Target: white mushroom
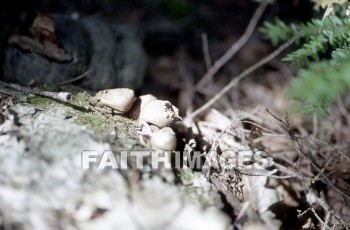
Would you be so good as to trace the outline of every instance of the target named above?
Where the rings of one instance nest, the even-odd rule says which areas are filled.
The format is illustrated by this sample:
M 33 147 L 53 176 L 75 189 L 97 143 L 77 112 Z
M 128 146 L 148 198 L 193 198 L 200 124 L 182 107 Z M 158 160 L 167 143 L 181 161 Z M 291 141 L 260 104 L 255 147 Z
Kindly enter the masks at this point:
M 169 127 L 164 127 L 166 128 L 163 128 L 154 132 L 153 132 L 150 142 L 152 149 L 157 150 L 170 151 L 174 151 L 176 148 L 177 143 L 177 139 L 175 134 L 173 130 Z
M 165 127 L 170 126 L 176 122 L 181 120 L 181 118 L 178 113 L 178 109 L 174 106 L 168 101 L 156 100 L 152 100 L 145 104 L 141 109 L 139 119 L 148 123 L 153 124 L 161 128 Z
M 139 119 L 141 108 L 147 103 L 153 100 L 157 100 L 158 99 L 154 96 L 150 94 L 146 94 L 148 95 L 143 95 L 138 98 L 137 99 L 134 103 L 130 111 L 129 112 L 129 117 L 134 120 L 135 120 Z
M 141 100 L 141 107 L 142 107 L 149 102 L 155 100 L 156 100 L 158 99 L 154 96 L 150 94 L 146 94 L 148 95 L 143 95 L 138 98 Z
M 101 103 L 111 108 L 117 112 L 118 113 L 124 113 L 128 112 L 131 108 L 133 104 L 134 100 L 134 91 L 130 89 L 126 88 L 118 88 L 116 89 L 112 89 L 100 91 L 96 94 L 95 98 Z

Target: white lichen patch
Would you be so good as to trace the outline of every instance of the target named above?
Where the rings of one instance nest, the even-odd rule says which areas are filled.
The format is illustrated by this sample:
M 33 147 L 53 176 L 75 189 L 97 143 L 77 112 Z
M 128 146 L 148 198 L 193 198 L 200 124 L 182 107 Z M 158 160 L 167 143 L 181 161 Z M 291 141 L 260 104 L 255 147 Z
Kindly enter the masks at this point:
M 0 216 L 0 225 L 15 229 L 50 229 L 54 228 L 69 229 L 173 229 L 227 229 L 231 220 L 216 207 L 205 208 L 190 201 L 172 181 L 165 182 L 159 177 L 155 175 L 151 178 L 143 178 L 131 187 L 122 171 L 110 168 L 102 169 L 91 168 L 86 170 L 81 167 L 83 150 L 94 151 L 101 153 L 112 149 L 112 145 L 106 143 L 104 138 L 97 135 L 85 126 L 81 126 L 74 123 L 75 116 L 81 116 L 71 112 L 67 117 L 66 106 L 56 104 L 45 108 L 17 105 L 11 108 L 10 115 L 6 122 L 6 133 L 0 133 L 0 166 L 2 175 L 0 179 L 0 213 L 6 214 Z M 125 146 L 118 146 L 119 149 L 125 149 Z

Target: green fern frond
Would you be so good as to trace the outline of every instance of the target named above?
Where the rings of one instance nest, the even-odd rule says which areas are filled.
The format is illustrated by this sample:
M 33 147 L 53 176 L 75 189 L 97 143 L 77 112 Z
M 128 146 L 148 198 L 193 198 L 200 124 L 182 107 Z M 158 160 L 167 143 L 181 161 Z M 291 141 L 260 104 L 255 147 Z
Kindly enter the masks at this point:
M 274 45 L 291 37 L 297 44 L 301 42 L 304 43 L 303 46 L 294 52 L 286 56 L 283 60 L 292 62 L 299 66 L 307 65 L 311 61 L 316 61 L 320 60 L 320 56 L 331 49 L 335 49 L 338 47 L 347 46 L 350 42 L 350 21 L 346 18 L 341 19 L 341 18 L 334 16 L 330 16 L 323 20 L 314 19 L 309 22 L 305 23 L 287 25 L 279 19 L 275 20 L 274 24 L 268 22 L 259 30 L 264 33 L 267 38 L 269 38 Z
M 288 92 L 289 96 L 302 103 L 305 112 L 313 113 L 318 116 L 323 116 L 327 114 L 330 106 L 336 99 L 340 95 L 346 92 L 350 87 L 350 19 L 346 16 L 350 16 L 350 11 L 349 4 L 344 0 L 314 0 L 317 6 L 326 9 L 323 20 L 313 19 L 306 23 L 293 24 L 287 25 L 279 19 L 275 19 L 273 23 L 266 22 L 260 30 L 275 45 L 288 39 L 292 39 L 296 45 L 301 45 L 296 51 L 290 53 L 281 60 L 293 62 L 299 68 L 298 77 L 293 81 L 292 86 Z
M 318 116 L 322 116 L 326 114 L 329 106 L 334 100 L 335 102 L 337 96 L 347 91 L 350 87 L 350 59 L 348 55 L 345 59 L 344 56 L 336 66 L 329 60 L 311 63 L 307 69 L 301 69 L 299 72 L 299 77 L 293 81 L 292 86 L 288 92 L 289 96 L 303 103 L 306 112 L 310 112 L 314 113 Z
M 332 55 L 332 64 L 336 66 L 337 65 L 344 63 L 350 56 L 350 48 L 349 46 L 345 46 L 345 47 L 338 48 L 333 51 L 331 55 Z
M 264 26 L 259 29 L 272 43 L 273 45 L 277 45 L 279 42 L 288 40 L 293 34 L 293 30 L 292 27 L 290 27 L 278 18 L 277 19 L 276 17 L 274 23 L 266 22 L 265 22 Z
M 281 60 L 286 61 L 290 61 L 294 63 L 298 66 L 301 66 L 309 63 L 310 60 L 319 60 L 319 57 L 320 53 L 324 53 L 327 51 L 328 45 L 328 40 L 323 36 L 316 36 L 318 37 L 313 37 L 313 40 L 309 41 L 309 42 L 304 44 L 303 47 L 289 54 L 284 58 Z
M 330 114 L 329 109 L 329 102 L 320 102 L 319 104 L 315 104 L 309 105 L 304 106 L 304 108 L 305 112 L 310 114 L 315 115 L 318 117 L 323 117 Z

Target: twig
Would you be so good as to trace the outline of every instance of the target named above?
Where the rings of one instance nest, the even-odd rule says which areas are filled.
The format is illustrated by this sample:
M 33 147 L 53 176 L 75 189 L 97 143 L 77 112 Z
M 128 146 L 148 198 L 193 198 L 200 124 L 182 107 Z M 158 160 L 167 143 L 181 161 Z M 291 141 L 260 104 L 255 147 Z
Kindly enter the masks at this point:
M 71 79 L 58 83 L 57 85 L 60 85 L 58 86 L 69 84 L 82 79 L 87 76 L 87 75 L 89 71 L 88 69 L 87 71 L 80 75 Z
M 242 206 L 242 208 L 239 212 L 236 218 L 235 217 L 235 222 L 236 222 L 242 218 L 245 214 L 247 210 L 249 207 L 250 203 L 249 201 L 245 201 Z
M 190 116 L 193 118 L 203 112 L 207 109 L 212 105 L 226 93 L 241 80 L 246 77 L 246 76 L 273 59 L 289 46 L 293 43 L 292 42 L 291 40 L 282 45 L 272 53 L 261 60 L 244 71 L 232 80 L 231 80 L 227 86 L 226 86 L 211 99 L 205 104 L 193 112 Z
M 243 120 L 242 123 L 247 123 L 255 126 L 270 133 L 271 134 L 272 134 L 276 135 L 277 133 L 271 130 L 261 126 L 261 125 L 256 124 L 258 123 L 247 121 L 248 120 Z
M 242 205 L 240 201 L 239 200 L 229 188 L 222 182 L 220 177 L 214 174 L 212 175 L 210 175 L 210 180 L 216 188 L 224 197 L 226 201 L 230 204 L 234 211 L 235 210 L 240 210 L 242 209 Z
M 323 229 L 321 230 L 326 230 L 328 227 L 329 229 L 328 224 L 330 220 L 330 216 L 331 216 L 330 212 L 327 211 L 327 213 L 324 223 Z
M 314 162 L 303 153 L 302 149 L 302 145 L 304 145 L 312 149 L 316 149 L 315 147 L 311 146 L 311 144 L 295 136 L 287 126 L 289 132 L 284 131 L 280 126 L 276 126 L 280 128 L 285 135 L 286 140 L 288 140 L 292 145 L 294 149 L 299 155 L 300 156 L 298 160 L 302 158 L 304 158 L 308 160 L 313 168 L 314 168 L 319 172 L 323 179 L 323 183 L 327 184 L 329 186 L 348 200 L 350 200 L 350 196 L 349 196 L 344 193 L 339 189 L 333 185 L 333 184 L 330 180 Z
M 346 109 L 342 100 L 340 96 L 338 96 L 337 99 L 337 103 L 339 110 L 342 116 L 343 115 L 346 119 L 349 124 L 350 122 L 350 114 Z
M 300 172 L 296 173 L 291 170 L 285 166 L 276 162 L 275 161 L 274 165 L 277 169 L 278 167 L 279 172 L 281 172 L 285 173 L 287 177 L 291 178 L 295 177 L 296 178 L 302 179 L 300 178 L 309 177 L 305 175 L 302 175 Z M 282 177 L 283 179 L 283 176 Z
M 67 92 L 57 92 L 43 91 L 23 86 L 16 84 L 7 83 L 2 81 L 0 81 L 0 85 L 2 85 L 5 87 L 9 88 L 22 92 L 29 93 L 33 94 L 50 98 L 59 100 L 65 102 L 66 102 L 72 99 L 73 97 L 71 93 Z
M 285 135 L 284 137 L 291 143 L 294 150 L 298 153 L 299 157 L 299 162 L 301 158 L 304 158 L 308 160 L 313 168 L 315 168 L 320 174 L 321 177 L 322 175 L 323 182 L 333 189 L 338 193 L 348 200 L 350 200 L 350 196 L 349 196 L 344 193 L 339 189 L 333 185 L 333 184 L 320 168 L 308 157 L 303 153 L 302 149 L 302 145 L 306 146 L 312 149 L 318 149 L 314 147 L 309 143 L 296 136 L 290 129 L 289 125 L 287 121 L 285 122 L 278 118 L 270 112 L 267 110 L 272 116 L 280 122 L 287 126 L 287 131 L 286 131 L 278 125 L 274 123 Z
M 315 140 L 316 139 L 318 131 L 318 119 L 315 113 L 313 116 L 312 124 L 313 122 L 313 131 L 312 136 Z
M 268 4 L 268 1 L 263 1 L 256 10 L 248 25 L 246 30 L 244 33 L 237 42 L 233 44 L 229 50 L 219 59 L 214 63 L 214 64 L 203 77 L 195 86 L 195 90 L 201 88 L 217 73 L 219 69 L 229 61 L 242 47 L 248 40 L 251 36 L 252 35 L 259 20 L 262 15 Z
M 328 225 L 329 221 L 330 223 L 330 218 L 334 213 L 334 212 L 331 208 L 327 203 L 325 200 L 325 196 L 323 192 L 320 193 L 321 196 L 319 197 L 316 196 L 316 201 L 324 210 L 326 214 L 326 215 L 325 219 L 323 223 L 323 227 L 322 230 L 331 229 Z
M 210 55 L 208 41 L 207 35 L 208 34 L 204 33 L 202 35 L 202 45 L 204 57 L 205 63 L 207 70 L 208 72 L 212 66 L 212 63 Z
M 322 175 L 323 175 L 326 170 L 326 169 L 329 165 L 334 159 L 335 158 L 335 154 L 332 154 L 328 159 L 327 161 L 318 173 L 313 179 L 312 182 L 315 183 L 321 176 Z
M 183 50 L 180 51 L 178 66 L 179 71 L 185 86 L 185 90 L 187 94 L 188 97 L 186 101 L 186 118 L 187 116 L 187 115 L 192 113 L 193 109 L 193 105 L 192 104 L 194 96 L 193 83 L 193 76 L 191 72 L 189 71 L 188 64 L 190 60 L 188 60 L 189 58 Z M 189 123 L 187 124 L 192 124 L 192 119 L 188 119 L 190 120 L 185 120 Z
M 321 224 L 327 228 L 331 229 L 327 226 L 327 224 L 326 226 L 324 222 L 317 213 L 314 208 L 310 208 L 310 209 L 316 218 L 317 220 L 318 218 L 318 220 Z
M 233 117 L 229 125 L 223 130 L 221 132 L 216 138 L 213 142 L 212 146 L 211 151 L 216 153 L 217 151 L 217 149 L 223 140 L 226 135 L 228 134 L 229 130 L 233 129 L 235 127 L 239 124 L 240 118 L 240 113 L 238 112 L 234 118 Z

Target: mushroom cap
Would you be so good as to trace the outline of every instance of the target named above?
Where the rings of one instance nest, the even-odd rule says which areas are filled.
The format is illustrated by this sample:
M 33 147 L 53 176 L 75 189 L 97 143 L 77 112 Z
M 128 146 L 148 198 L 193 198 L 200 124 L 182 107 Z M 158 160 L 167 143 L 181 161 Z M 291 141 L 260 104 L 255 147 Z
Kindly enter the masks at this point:
M 129 112 L 129 117 L 134 120 L 135 120 L 139 119 L 141 108 L 147 103 L 153 100 L 157 100 L 158 99 L 154 96 L 150 94 L 146 94 L 148 95 L 143 95 L 138 98 L 137 98 L 132 107 L 130 111 Z
M 96 95 L 95 98 L 99 100 L 102 104 L 107 106 L 115 110 L 120 113 L 124 113 L 128 112 L 131 108 L 133 104 L 134 100 L 134 91 L 130 89 L 126 88 L 119 88 L 115 89 L 112 89 L 99 91 Z
M 158 100 L 157 99 L 154 95 L 148 94 L 147 95 L 143 95 L 138 98 L 141 100 L 141 107 L 142 107 L 149 102 L 154 100 Z
M 151 138 L 150 141 L 152 148 L 156 150 L 170 151 L 174 151 L 176 148 L 177 143 L 177 139 L 175 134 L 173 130 L 169 127 L 164 127 L 166 128 L 163 128 L 154 132 L 153 133 Z
M 168 101 L 158 100 L 152 100 L 145 104 L 141 109 L 139 119 L 151 124 L 153 124 L 161 128 L 165 127 L 170 126 L 176 122 L 181 120 L 181 118 L 178 113 L 179 110 Z

